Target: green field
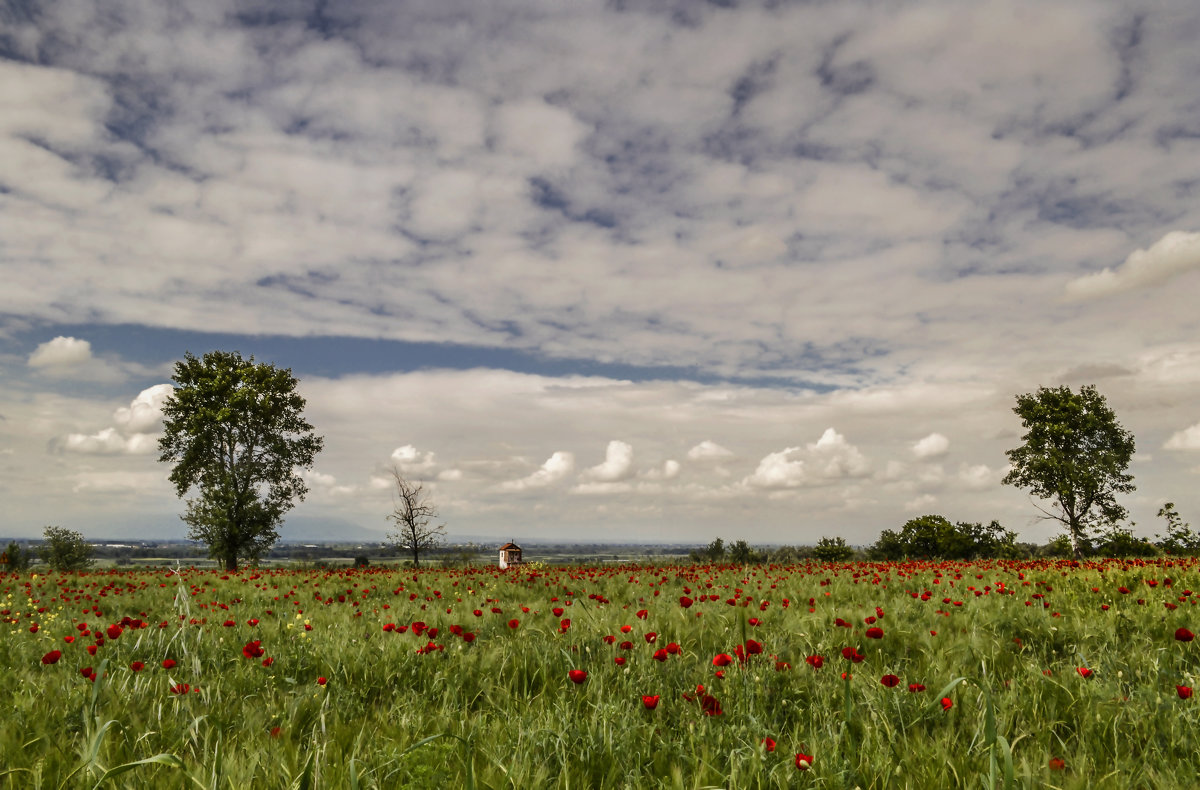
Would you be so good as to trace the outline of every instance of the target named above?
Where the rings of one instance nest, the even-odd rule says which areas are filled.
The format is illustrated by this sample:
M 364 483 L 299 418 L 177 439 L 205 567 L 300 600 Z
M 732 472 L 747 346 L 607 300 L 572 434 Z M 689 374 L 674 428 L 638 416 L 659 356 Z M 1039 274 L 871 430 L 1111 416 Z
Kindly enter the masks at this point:
M 1153 561 L 804 564 L 796 566 L 647 566 L 432 570 L 220 571 L 188 569 L 0 576 L 4 716 L 0 723 L 0 787 L 386 788 L 811 787 L 1194 787 L 1200 772 L 1197 699 L 1188 698 L 1200 665 L 1200 646 L 1186 638 L 1200 623 L 1194 608 L 1200 577 L 1191 559 Z

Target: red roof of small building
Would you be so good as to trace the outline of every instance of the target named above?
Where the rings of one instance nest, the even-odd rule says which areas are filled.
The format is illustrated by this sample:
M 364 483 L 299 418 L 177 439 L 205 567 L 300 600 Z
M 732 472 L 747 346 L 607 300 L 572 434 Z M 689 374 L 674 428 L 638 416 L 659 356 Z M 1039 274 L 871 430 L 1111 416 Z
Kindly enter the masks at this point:
M 500 547 L 500 550 L 503 551 L 514 549 L 521 552 L 521 548 L 514 543 L 510 542 Z

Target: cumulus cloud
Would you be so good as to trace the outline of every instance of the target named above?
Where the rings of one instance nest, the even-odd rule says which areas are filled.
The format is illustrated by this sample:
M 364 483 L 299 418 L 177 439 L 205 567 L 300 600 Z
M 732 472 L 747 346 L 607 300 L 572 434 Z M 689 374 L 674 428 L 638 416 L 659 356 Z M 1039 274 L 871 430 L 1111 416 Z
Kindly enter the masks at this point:
M 173 392 L 173 386 L 166 384 L 159 384 L 141 391 L 131 402 L 129 406 L 116 409 L 112 415 L 117 427 L 107 427 L 93 434 L 69 433 L 61 445 L 66 451 L 83 454 L 104 455 L 116 455 L 120 454 L 141 455 L 157 452 L 158 435 L 149 432 L 159 427 L 162 419 L 162 405 Z
M 1109 296 L 1125 291 L 1162 284 L 1191 270 L 1200 269 L 1200 232 L 1171 231 L 1165 235 L 1149 248 L 1136 250 L 1127 257 L 1123 264 L 1115 268 L 1108 268 L 1072 280 L 1066 284 L 1066 295 L 1069 300 L 1084 300 Z
M 499 490 L 509 492 L 517 492 L 548 487 L 564 479 L 574 470 L 575 462 L 573 453 L 564 451 L 556 451 L 539 469 L 526 477 L 515 480 L 507 481 L 499 485 Z
M 964 463 L 960 468 L 958 474 L 958 479 L 966 489 L 976 491 L 983 490 L 998 484 L 998 475 L 988 466 L 984 464 L 969 465 Z
M 769 454 L 762 459 L 754 473 L 742 482 L 754 488 L 769 489 L 781 489 L 820 484 L 838 480 L 865 476 L 869 470 L 869 465 L 863 454 L 832 427 L 826 430 L 817 442 L 808 444 L 804 448 L 790 447 L 782 451 Z
M 1200 450 L 1200 422 L 1185 429 L 1176 432 L 1170 436 L 1164 444 L 1164 449 L 1177 450 Z
M 690 449 L 687 454 L 687 459 L 694 461 L 716 460 L 729 458 L 734 455 L 731 451 L 710 440 L 704 440 Z
M 642 477 L 648 480 L 672 480 L 678 477 L 682 467 L 680 463 L 672 459 L 667 459 L 660 468 L 656 468 L 648 470 L 642 474 Z
M 913 444 L 912 451 L 914 456 L 919 459 L 929 459 L 939 457 L 944 455 L 948 452 L 949 446 L 949 441 L 944 435 L 934 432 Z
M 28 359 L 28 365 L 35 368 L 51 368 L 66 367 L 86 362 L 92 358 L 91 346 L 88 341 L 72 337 L 58 336 L 51 340 L 41 344 L 31 353 Z
M 435 453 L 431 451 L 419 451 L 412 443 L 397 448 L 390 454 L 390 461 L 404 473 L 417 475 L 431 473 L 436 467 Z
M 65 440 L 65 449 L 71 452 L 100 455 L 133 454 L 143 455 L 157 452 L 157 437 L 141 433 L 124 436 L 117 429 L 109 427 L 94 434 L 82 434 L 76 433 L 68 434 Z
M 606 456 L 604 462 L 585 470 L 582 476 L 585 480 L 610 483 L 624 480 L 633 475 L 633 449 L 631 445 L 619 440 L 611 440 L 606 449 Z
M 162 420 L 162 405 L 175 392 L 171 384 L 159 384 L 144 390 L 126 407 L 119 408 L 114 412 L 113 419 L 124 431 L 145 432 L 155 429 Z

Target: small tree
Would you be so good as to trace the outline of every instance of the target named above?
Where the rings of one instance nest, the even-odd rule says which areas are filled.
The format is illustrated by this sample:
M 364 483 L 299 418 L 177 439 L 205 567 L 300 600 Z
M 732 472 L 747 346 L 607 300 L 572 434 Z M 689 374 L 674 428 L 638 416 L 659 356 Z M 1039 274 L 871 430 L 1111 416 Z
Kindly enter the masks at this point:
M 15 541 L 11 541 L 3 552 L 7 556 L 8 562 L 6 566 L 0 567 L 0 571 L 5 571 L 20 572 L 28 569 L 32 560 L 32 555 L 28 552 L 23 550 Z
M 396 533 L 389 533 L 388 538 L 400 550 L 412 555 L 414 565 L 419 565 L 420 554 L 436 547 L 445 540 L 445 524 L 433 524 L 439 513 L 431 501 L 422 483 L 414 483 L 406 480 L 397 468 L 392 468 L 392 474 L 396 484 L 393 512 L 386 517 L 397 525 Z
M 195 488 L 199 496 L 189 500 L 183 520 L 189 525 L 188 538 L 208 543 L 210 555 L 223 561 L 228 571 L 236 571 L 239 557 L 257 559 L 279 539 L 277 528 L 295 499 L 303 500 L 308 488 L 296 470 L 310 469 L 324 442 L 303 417 L 304 399 L 296 392 L 297 382 L 289 370 L 244 359 L 237 352 L 213 351 L 198 359 L 189 353 L 175 366 L 175 390 L 163 405 L 165 435 L 159 441 L 162 462 L 175 462 L 170 478 L 180 498 Z
M 1158 539 L 1157 546 L 1167 554 L 1179 556 L 1196 556 L 1200 551 L 1200 536 L 1191 530 L 1189 524 L 1182 521 L 1172 502 L 1168 502 L 1158 511 L 1157 516 L 1166 520 L 1167 524 L 1167 533 L 1166 537 L 1155 535 Z
M 844 538 L 840 537 L 822 537 L 812 551 L 813 557 L 824 562 L 845 562 L 853 559 L 855 553 L 853 548 L 847 545 Z
M 1052 511 L 1040 508 L 1046 517 L 1062 523 L 1070 540 L 1073 557 L 1080 558 L 1089 532 L 1098 526 L 1116 523 L 1125 518 L 1127 510 L 1116 502 L 1115 494 L 1133 492 L 1132 476 L 1125 473 L 1135 450 L 1134 436 L 1122 427 L 1102 396 L 1091 386 L 1082 387 L 1078 394 L 1064 386 L 1056 388 L 1040 388 L 1037 393 L 1017 396 L 1017 406 L 1013 408 L 1027 430 L 1021 446 L 1006 452 L 1012 467 L 1002 483 L 1030 490 L 1035 497 L 1051 500 Z
M 41 557 L 54 571 L 76 571 L 88 569 L 93 563 L 93 548 L 79 532 L 56 526 L 47 526 L 44 531 L 44 542 L 41 549 Z

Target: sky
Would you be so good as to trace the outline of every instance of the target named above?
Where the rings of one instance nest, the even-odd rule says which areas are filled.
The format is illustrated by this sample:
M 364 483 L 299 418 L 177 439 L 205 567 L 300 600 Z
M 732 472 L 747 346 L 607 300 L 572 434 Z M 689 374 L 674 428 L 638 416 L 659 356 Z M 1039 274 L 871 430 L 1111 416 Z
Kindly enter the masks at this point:
M 1000 484 L 1022 432 L 1014 397 L 1041 387 L 1095 385 L 1136 440 L 1135 493 L 1122 498 L 1138 535 L 1165 531 L 1157 509 L 1172 500 L 1185 521 L 1200 523 L 1200 6 L 1191 0 L 1046 2 L 528 1 L 507 2 L 7 0 L 0 16 L 0 536 L 38 536 L 51 523 L 94 537 L 183 537 L 182 510 L 156 449 L 174 364 L 186 354 L 231 349 L 292 370 L 325 448 L 305 475 L 310 491 L 284 523 L 283 538 L 386 536 L 391 468 L 426 484 L 453 539 L 705 543 L 718 536 L 758 544 L 809 544 L 830 535 L 861 545 L 921 514 L 1002 524 L 1039 543 L 1058 533 L 1025 492 Z

